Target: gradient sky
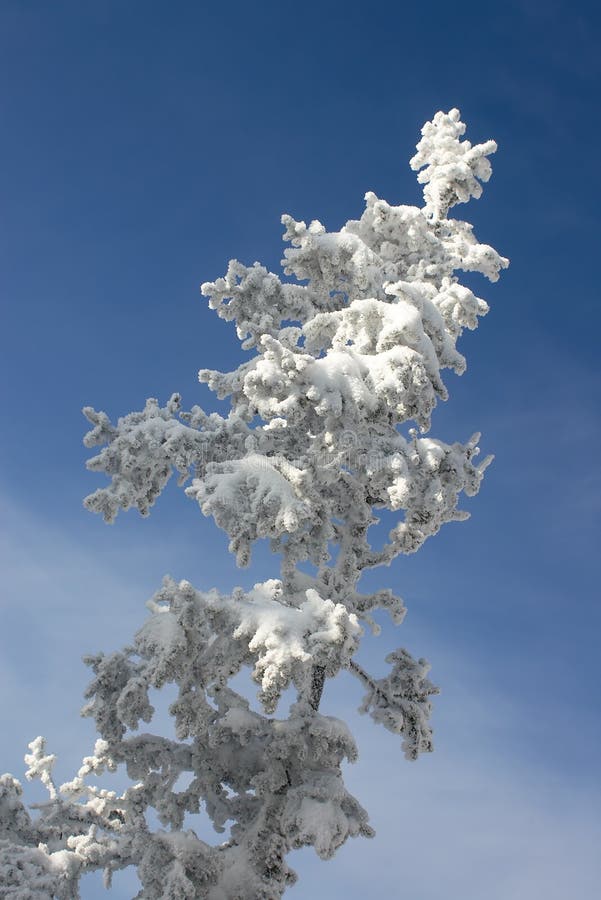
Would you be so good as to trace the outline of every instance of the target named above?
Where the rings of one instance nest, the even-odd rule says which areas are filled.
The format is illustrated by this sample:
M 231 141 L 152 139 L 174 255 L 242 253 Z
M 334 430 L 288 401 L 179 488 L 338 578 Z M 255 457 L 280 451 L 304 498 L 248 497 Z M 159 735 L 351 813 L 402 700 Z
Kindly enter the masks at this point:
M 452 900 L 556 900 L 597 895 L 600 880 L 599 553 L 600 470 L 598 233 L 600 109 L 599 13 L 594 3 L 535 2 L 406 4 L 401 2 L 208 3 L 108 0 L 45 3 L 0 1 L 0 257 L 3 417 L 1 460 L 0 770 L 22 776 L 25 744 L 41 732 L 59 757 L 59 780 L 67 780 L 94 741 L 93 728 L 77 716 L 88 677 L 80 655 L 123 646 L 145 617 L 144 603 L 168 572 L 201 588 L 245 586 L 275 573 L 262 549 L 251 571 L 236 571 L 227 553 L 227 539 L 171 484 L 148 520 L 123 514 L 111 529 L 82 509 L 81 498 L 99 483 L 84 467 L 82 405 L 94 405 L 115 417 L 179 389 L 186 405 L 215 403 L 195 378 L 199 367 L 231 368 L 241 358 L 234 329 L 207 310 L 197 286 L 222 274 L 231 256 L 277 269 L 282 250 L 280 214 L 322 221 L 331 231 L 360 214 L 367 189 L 394 203 L 419 203 L 421 194 L 408 165 L 422 123 L 438 109 L 461 108 L 471 141 L 498 140 L 493 177 L 481 200 L 455 210 L 512 262 L 497 285 L 473 281 L 493 309 L 478 331 L 461 339 L 469 370 L 461 379 L 446 374 L 451 400 L 434 414 L 432 434 L 453 442 L 481 429 L 483 450 L 497 455 L 465 524 L 450 525 L 418 553 L 370 576 L 375 586 L 393 586 L 410 608 L 404 626 L 369 641 L 363 659 L 377 673 L 385 652 L 400 644 L 431 660 L 442 695 L 435 700 L 436 753 L 408 764 L 395 737 L 354 712 L 362 697 L 358 685 L 344 678 L 325 696 L 324 711 L 347 719 L 358 737 L 361 759 L 347 771 L 349 786 L 371 813 L 377 839 L 352 841 L 327 865 L 305 850 L 291 859 L 301 877 L 290 898 Z M 109 896 L 130 900 L 135 879 L 124 873 Z M 81 883 L 84 900 L 105 896 L 95 876 Z

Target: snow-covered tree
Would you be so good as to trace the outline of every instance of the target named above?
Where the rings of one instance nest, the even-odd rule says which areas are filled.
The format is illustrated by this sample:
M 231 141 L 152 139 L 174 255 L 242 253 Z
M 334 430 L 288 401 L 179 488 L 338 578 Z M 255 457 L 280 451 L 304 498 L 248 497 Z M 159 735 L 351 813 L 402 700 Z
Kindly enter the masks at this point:
M 453 206 L 479 196 L 492 171 L 487 157 L 497 149 L 493 141 L 471 146 L 456 108 L 427 122 L 410 164 L 423 188 L 424 206 L 391 206 L 370 192 L 361 218 L 330 234 L 317 220 L 308 225 L 285 214 L 284 280 L 261 266 L 230 262 L 225 275 L 201 287 L 218 316 L 233 321 L 249 359 L 232 372 L 201 370 L 199 379 L 232 405 L 227 417 L 195 407 L 185 413 L 176 394 L 162 407 L 154 398 L 113 425 L 105 413 L 84 409 L 91 426 L 85 446 L 101 448 L 87 465 L 111 480 L 87 498 L 84 504 L 111 522 L 122 508 L 147 514 L 174 471 L 189 497 L 228 534 L 238 565 L 247 566 L 254 542 L 267 537 L 280 561 L 279 577 L 227 595 L 167 579 L 149 604 L 150 617 L 123 652 L 86 658 L 94 674 L 82 714 L 93 718 L 101 738 L 72 781 L 58 788 L 51 777 L 54 760 L 40 736 L 29 745 L 27 779 L 41 778 L 50 796 L 32 817 L 23 804 L 21 783 L 6 774 L 0 781 L 0 881 L 4 898 L 77 898 L 80 875 L 103 868 L 108 885 L 114 871 L 134 865 L 142 885 L 139 898 L 279 899 L 296 877 L 285 860 L 290 850 L 308 845 L 326 860 L 351 836 L 371 836 L 367 813 L 344 786 L 340 763 L 357 757 L 354 740 L 344 723 L 319 711 L 324 682 L 348 668 L 367 690 L 362 709 L 399 737 L 408 760 L 431 750 L 429 665 L 401 649 L 388 656 L 389 674 L 374 678 L 354 660 L 365 627 L 376 629 L 372 611 L 384 608 L 398 625 L 406 612 L 400 598 L 387 588 L 371 593 L 360 592 L 361 573 L 415 551 L 446 522 L 465 519 L 458 498 L 477 493 L 488 459 L 476 464 L 478 436 L 450 445 L 426 435 L 437 399 L 447 399 L 442 369 L 463 373 L 465 360 L 455 345 L 464 328 L 474 329 L 488 305 L 459 281 L 457 272 L 479 272 L 494 282 L 507 263 L 493 248 L 477 241 L 469 224 L 447 216 Z M 169 683 L 178 687 L 170 712 L 175 721 L 175 741 L 139 729 L 154 716 L 148 692 Z M 185 815 L 204 809 L 226 841 L 212 846 L 184 827 Z M 123 764 L 132 783 L 121 795 L 95 785 L 93 778 Z M 260 713 L 228 682 L 248 666 L 259 689 Z M 373 546 L 377 510 L 396 513 L 396 523 L 382 545 Z M 283 690 L 296 692 L 287 717 L 276 717 Z M 175 786 L 184 773 L 187 787 Z

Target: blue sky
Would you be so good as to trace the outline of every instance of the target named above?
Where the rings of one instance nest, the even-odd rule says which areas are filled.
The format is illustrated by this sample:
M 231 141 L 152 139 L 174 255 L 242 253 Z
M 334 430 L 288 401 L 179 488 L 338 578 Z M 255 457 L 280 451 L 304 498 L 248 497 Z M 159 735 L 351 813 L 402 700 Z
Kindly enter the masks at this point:
M 372 815 L 378 838 L 350 843 L 327 865 L 304 852 L 295 859 L 301 879 L 291 896 L 481 900 L 554 900 L 595 894 L 601 877 L 595 846 L 601 838 L 598 699 L 600 444 L 598 338 L 600 324 L 598 274 L 599 13 L 591 3 L 519 2 L 500 4 L 306 3 L 10 2 L 0 3 L 0 112 L 2 127 L 0 182 L 0 282 L 4 426 L 0 450 L 2 628 L 0 632 L 0 768 L 21 775 L 26 741 L 45 733 L 66 779 L 93 741 L 91 727 L 77 717 L 87 674 L 79 659 L 84 652 L 121 647 L 144 618 L 144 604 L 167 571 L 203 587 L 249 584 L 274 572 L 264 553 L 250 572 L 234 570 L 224 537 L 173 485 L 147 520 L 122 515 L 111 529 L 82 509 L 81 498 L 98 484 L 84 468 L 82 405 L 91 404 L 115 417 L 179 389 L 186 405 L 213 403 L 195 376 L 199 367 L 230 368 L 240 357 L 234 330 L 207 309 L 197 286 L 223 273 L 230 256 L 276 268 L 282 255 L 280 213 L 322 221 L 331 231 L 360 214 L 364 192 L 371 189 L 390 202 L 418 203 L 421 194 L 408 165 L 422 123 L 440 108 L 460 107 L 471 140 L 497 139 L 494 173 L 482 199 L 456 211 L 512 262 L 498 285 L 476 284 L 493 308 L 477 332 L 462 338 L 469 369 L 461 379 L 446 376 L 452 399 L 434 414 L 432 434 L 453 441 L 483 431 L 482 448 L 497 455 L 467 523 L 450 526 L 419 552 L 373 577 L 403 595 L 410 611 L 402 629 L 370 642 L 365 657 L 375 670 L 386 651 L 400 644 L 430 659 L 442 694 L 435 702 L 436 753 L 413 764 L 404 761 L 394 737 L 353 713 L 361 694 L 345 680 L 327 696 L 327 711 L 348 719 L 357 734 L 362 759 L 348 771 L 349 784 Z M 104 895 L 92 878 L 83 884 L 84 900 Z M 132 897 L 126 875 L 113 896 Z

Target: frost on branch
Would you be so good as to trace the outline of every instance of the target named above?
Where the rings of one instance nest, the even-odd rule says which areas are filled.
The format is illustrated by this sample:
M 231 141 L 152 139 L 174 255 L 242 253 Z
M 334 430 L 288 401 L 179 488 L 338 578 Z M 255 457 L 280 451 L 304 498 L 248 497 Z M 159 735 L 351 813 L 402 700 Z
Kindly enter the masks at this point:
M 45 753 L 45 740 L 39 737 L 29 744 L 30 753 L 25 755 L 25 762 L 30 766 L 25 776 L 29 779 L 39 778 L 49 792 L 49 802 L 38 805 L 39 815 L 33 820 L 21 802 L 22 788 L 20 783 L 7 774 L 0 778 L 0 883 L 3 897 L 25 900 L 29 898 L 68 900 L 79 897 L 78 888 L 79 879 L 84 872 L 100 868 L 110 872 L 126 864 L 120 851 L 119 838 L 123 814 L 115 807 L 116 793 L 83 784 L 84 777 L 91 772 L 101 774 L 105 768 L 114 769 L 112 761 L 105 756 L 107 745 L 102 741 L 96 741 L 95 756 L 86 758 L 81 770 L 73 783 L 56 788 L 51 775 L 55 757 Z
M 211 463 L 203 479 L 195 479 L 185 493 L 196 499 L 205 515 L 214 517 L 216 524 L 233 537 L 228 549 L 236 554 L 239 565 L 248 564 L 251 544 L 260 537 L 278 537 L 283 534 L 296 532 L 306 520 L 310 520 L 312 515 L 311 503 L 306 496 L 306 474 L 282 458 L 250 454 L 241 459 L 222 463 Z
M 107 522 L 112 522 L 120 509 L 137 508 L 145 517 L 169 480 L 174 470 L 178 472 L 180 483 L 185 483 L 191 466 L 200 466 L 232 449 L 246 437 L 246 427 L 234 418 L 224 419 L 216 413 L 208 415 L 196 407 L 189 413 L 178 416 L 181 404 L 180 395 L 174 394 L 163 408 L 155 398 L 148 399 L 143 411 L 131 413 L 119 419 L 116 427 L 111 424 L 106 414 L 88 407 L 84 409 L 85 416 L 95 426 L 85 435 L 84 443 L 88 447 L 106 444 L 99 454 L 88 461 L 87 467 L 92 471 L 104 472 L 112 477 L 110 487 L 97 490 L 85 499 L 87 509 L 101 513 Z
M 150 616 L 127 651 L 88 659 L 94 673 L 84 714 L 93 717 L 101 737 L 91 758 L 86 758 L 77 776 L 57 791 L 50 775 L 55 757 L 46 754 L 42 737 L 30 744 L 28 777 L 40 777 L 50 793 L 50 802 L 44 806 L 41 825 L 33 826 L 20 801 L 20 786 L 5 775 L 0 807 L 11 813 L 10 851 L 38 866 L 40 885 L 50 885 L 48 872 L 57 872 L 66 879 L 98 867 L 113 870 L 134 864 L 144 887 L 142 897 L 188 896 L 227 897 L 278 896 L 295 877 L 283 859 L 289 850 L 311 844 L 326 859 L 350 836 L 370 833 L 365 811 L 344 787 L 339 764 L 356 756 L 355 745 L 343 722 L 316 714 L 307 701 L 312 670 L 318 665 L 331 676 L 349 664 L 360 634 L 355 617 L 311 590 L 292 604 L 277 580 L 257 585 L 247 594 L 238 589 L 232 596 L 198 592 L 189 583 L 167 580 L 149 604 Z M 251 711 L 247 700 L 227 687 L 227 680 L 243 666 L 251 666 L 265 711 L 274 711 L 282 691 L 293 683 L 299 697 L 290 719 L 276 719 Z M 141 722 L 150 722 L 154 713 L 148 691 L 170 682 L 179 688 L 170 712 L 176 717 L 176 741 L 138 731 Z M 183 828 L 185 814 L 198 812 L 202 805 L 219 832 L 230 822 L 231 840 L 213 849 Z M 87 787 L 87 778 L 124 764 L 134 785 L 119 797 Z M 79 838 L 55 835 L 50 847 L 39 849 L 35 844 L 61 816 L 81 825 Z M 167 832 L 149 833 L 144 814 L 152 807 Z M 177 791 L 174 784 L 183 773 L 192 777 L 187 788 Z
M 369 689 L 360 708 L 360 712 L 369 712 L 375 721 L 382 724 L 391 732 L 400 734 L 403 738 L 402 748 L 407 759 L 415 760 L 421 752 L 428 752 L 432 750 L 432 732 L 430 724 L 431 704 L 429 697 L 439 693 L 439 689 L 426 678 L 431 666 L 423 659 L 415 661 L 406 649 L 399 649 L 386 657 L 386 662 L 392 664 L 392 670 L 388 676 L 377 681 L 370 679 L 360 667 L 353 663 L 353 670 Z
M 447 114 L 438 112 L 432 121 L 425 124 L 422 130 L 422 138 L 417 146 L 417 152 L 410 162 L 411 168 L 416 171 L 423 169 L 418 176 L 418 182 L 427 185 L 424 189 L 425 211 L 435 219 L 443 218 L 451 207 L 458 203 L 468 202 L 471 197 L 479 198 L 483 192 L 480 182 L 487 182 L 492 174 L 492 167 L 487 157 L 496 151 L 498 145 L 492 140 L 474 146 L 468 141 L 461 141 L 460 137 L 465 133 L 466 127 L 460 120 L 460 110 L 453 109 Z
M 437 403 L 448 400 L 447 371 L 461 376 L 467 365 L 457 341 L 488 312 L 488 304 L 459 280 L 463 272 L 478 273 L 495 282 L 508 261 L 477 239 L 470 224 L 447 216 L 450 209 L 480 194 L 491 173 L 492 140 L 472 147 L 456 109 L 427 122 L 411 164 L 424 188 L 424 206 L 392 205 L 368 191 L 362 215 L 331 234 L 317 219 L 308 225 L 285 214 L 284 279 L 261 266 L 231 261 L 224 276 L 201 286 L 216 314 L 233 324 L 250 357 L 232 372 L 201 369 L 198 378 L 232 407 L 226 417 L 194 407 L 184 412 L 177 393 L 162 407 L 156 399 L 112 423 L 103 411 L 83 410 L 92 426 L 84 443 L 99 450 L 87 467 L 110 478 L 84 501 L 111 523 L 119 511 L 134 508 L 146 516 L 175 471 L 188 497 L 227 534 L 238 565 L 248 565 L 254 543 L 266 538 L 280 559 L 279 577 L 226 594 L 167 579 L 149 604 L 149 618 L 125 650 L 86 659 L 94 673 L 83 714 L 92 718 L 101 737 L 73 779 L 58 788 L 51 777 L 54 760 L 40 737 L 29 745 L 27 777 L 41 778 L 50 796 L 34 817 L 23 807 L 21 785 L 9 775 L 0 779 L 0 880 L 10 898 L 75 897 L 82 873 L 104 868 L 107 884 L 115 870 L 134 865 L 143 886 L 139 898 L 195 898 L 248 900 L 280 898 L 296 876 L 285 860 L 290 850 L 311 845 L 322 859 L 329 858 L 348 837 L 372 835 L 365 810 L 345 788 L 340 764 L 356 759 L 355 743 L 344 723 L 319 711 L 325 682 L 348 668 L 367 690 L 362 709 L 400 738 L 407 759 L 432 750 L 431 697 L 438 691 L 428 679 L 429 664 L 402 649 L 388 656 L 389 675 L 375 679 L 355 661 L 364 624 L 377 632 L 374 610 L 385 609 L 397 625 L 405 615 L 404 601 L 389 589 L 363 592 L 361 574 L 417 550 L 446 523 L 466 519 L 461 497 L 476 495 L 490 456 L 478 463 L 479 435 L 450 445 L 427 434 Z M 154 716 L 153 691 L 174 684 L 174 739 L 146 731 Z M 224 841 L 210 845 L 191 831 L 187 817 L 203 811 Z M 91 782 L 123 766 L 132 784 L 119 796 Z M 232 687 L 248 674 L 258 687 L 258 708 Z M 376 528 L 380 509 L 394 517 L 386 539 Z M 293 694 L 289 710 L 282 701 L 284 691 Z

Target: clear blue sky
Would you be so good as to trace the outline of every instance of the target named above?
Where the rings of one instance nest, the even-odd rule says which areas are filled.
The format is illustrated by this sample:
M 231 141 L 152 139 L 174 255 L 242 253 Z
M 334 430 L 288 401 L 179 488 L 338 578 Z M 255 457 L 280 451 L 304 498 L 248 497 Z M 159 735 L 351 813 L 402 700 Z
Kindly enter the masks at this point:
M 389 629 L 366 652 L 375 669 L 383 652 L 400 643 L 429 658 L 443 692 L 436 702 L 436 754 L 413 765 L 404 761 L 393 736 L 353 714 L 361 695 L 347 681 L 329 697 L 327 711 L 348 718 L 358 735 L 362 761 L 348 772 L 349 784 L 372 814 L 377 840 L 353 841 L 328 865 L 303 852 L 296 860 L 302 878 L 290 897 L 497 900 L 555 900 L 594 896 L 599 884 L 599 582 L 599 227 L 600 15 L 592 2 L 406 3 L 397 2 L 212 3 L 108 0 L 48 3 L 6 0 L 0 4 L 0 273 L 3 421 L 0 461 L 2 624 L 0 630 L 0 769 L 22 775 L 25 744 L 41 731 L 60 757 L 64 780 L 91 746 L 92 730 L 77 714 L 87 674 L 79 659 L 84 652 L 120 647 L 142 621 L 145 601 L 166 573 L 224 589 L 274 574 L 265 554 L 250 573 L 233 570 L 223 537 L 174 486 L 145 521 L 130 513 L 110 529 L 82 509 L 81 498 L 98 484 L 84 468 L 82 405 L 91 404 L 116 416 L 179 389 L 187 406 L 213 402 L 195 381 L 198 367 L 230 368 L 240 358 L 234 330 L 207 310 L 197 286 L 223 273 L 230 256 L 276 268 L 281 255 L 280 213 L 322 221 L 331 230 L 360 214 L 364 192 L 371 189 L 390 202 L 418 203 L 421 195 L 407 164 L 424 121 L 440 108 L 460 107 L 471 140 L 497 139 L 494 175 L 482 199 L 456 211 L 475 225 L 478 236 L 512 259 L 499 285 L 477 284 L 493 308 L 477 332 L 462 338 L 469 371 L 460 379 L 447 375 L 451 400 L 434 415 L 432 434 L 452 441 L 482 430 L 482 448 L 497 455 L 467 524 L 450 526 L 416 555 L 377 575 L 404 596 L 410 613 L 398 634 Z M 84 900 L 103 896 L 95 879 L 84 882 Z M 113 894 L 120 900 L 133 896 L 126 877 Z

